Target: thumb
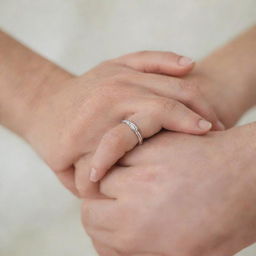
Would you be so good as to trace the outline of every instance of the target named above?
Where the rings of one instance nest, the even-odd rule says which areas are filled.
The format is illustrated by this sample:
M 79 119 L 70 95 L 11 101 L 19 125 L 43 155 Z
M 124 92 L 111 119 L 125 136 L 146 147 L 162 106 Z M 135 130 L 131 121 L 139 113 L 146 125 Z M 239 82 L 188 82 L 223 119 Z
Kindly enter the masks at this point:
M 154 73 L 175 76 L 183 76 L 189 73 L 193 68 L 195 64 L 193 60 L 187 57 L 183 56 L 177 54 L 172 52 L 152 51 L 142 51 L 125 55 L 114 60 L 116 62 L 122 64 L 139 71 L 147 73 Z
M 87 154 L 82 156 L 74 163 L 75 185 L 81 199 L 82 198 L 101 198 L 102 196 L 99 190 L 99 183 L 94 183 L 90 181 L 89 176 L 91 168 L 90 164 L 91 160 L 91 154 Z

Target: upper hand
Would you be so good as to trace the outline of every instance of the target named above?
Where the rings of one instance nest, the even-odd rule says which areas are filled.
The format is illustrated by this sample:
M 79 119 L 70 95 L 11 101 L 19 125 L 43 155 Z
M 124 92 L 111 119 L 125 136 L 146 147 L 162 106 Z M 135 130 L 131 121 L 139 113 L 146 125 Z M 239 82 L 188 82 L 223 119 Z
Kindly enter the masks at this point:
M 155 52 L 140 52 L 142 53 L 131 54 L 109 61 L 105 62 L 82 76 L 63 81 L 62 85 L 55 87 L 51 95 L 41 101 L 35 110 L 33 123 L 28 136 L 28 140 L 56 173 L 64 185 L 80 196 L 84 196 L 94 192 L 97 187 L 92 185 L 89 179 L 89 174 L 92 167 L 99 172 L 92 177 L 94 181 L 99 180 L 112 165 L 128 151 L 132 149 L 138 142 L 136 137 L 126 125 L 120 123 L 124 119 L 129 119 L 137 123 L 144 138 L 152 136 L 163 128 L 176 131 L 197 134 L 204 134 L 210 130 L 210 125 L 200 126 L 205 118 L 213 124 L 213 129 L 220 129 L 216 115 L 213 109 L 200 93 L 197 86 L 177 77 L 163 76 L 166 75 L 181 76 L 189 72 L 193 67 L 193 62 L 186 65 L 179 65 L 182 57 L 173 53 Z

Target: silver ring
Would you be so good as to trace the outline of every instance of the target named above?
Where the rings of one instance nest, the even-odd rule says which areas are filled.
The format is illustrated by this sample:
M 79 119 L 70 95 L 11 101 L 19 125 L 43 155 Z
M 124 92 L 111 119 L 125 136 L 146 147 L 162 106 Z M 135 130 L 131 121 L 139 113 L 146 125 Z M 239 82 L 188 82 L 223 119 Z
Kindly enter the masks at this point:
M 143 138 L 137 125 L 133 122 L 129 120 L 122 120 L 122 124 L 123 123 L 129 126 L 129 127 L 134 133 L 137 136 L 139 144 L 141 145 L 143 142 Z

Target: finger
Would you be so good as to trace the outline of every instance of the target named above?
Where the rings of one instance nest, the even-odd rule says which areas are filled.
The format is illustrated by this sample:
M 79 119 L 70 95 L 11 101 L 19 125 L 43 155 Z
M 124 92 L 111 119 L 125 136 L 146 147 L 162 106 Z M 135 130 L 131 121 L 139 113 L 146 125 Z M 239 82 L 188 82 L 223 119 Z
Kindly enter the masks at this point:
M 89 180 L 90 166 L 91 156 L 88 154 L 83 156 L 74 164 L 75 170 L 75 178 L 74 176 L 75 182 L 75 186 L 81 198 L 99 198 L 103 195 L 100 195 L 99 190 L 99 185 L 95 183 L 93 183 Z
M 142 186 L 146 185 L 144 186 L 146 191 L 149 187 L 149 180 L 153 178 L 155 174 L 153 166 L 144 164 L 143 166 L 139 165 L 135 167 L 115 167 L 111 173 L 106 176 L 100 183 L 100 192 L 108 197 L 115 198 L 117 202 L 123 198 L 127 198 L 127 194 L 132 196 L 141 194 Z M 125 215 L 125 211 L 123 214 Z
M 142 137 L 147 138 L 152 136 L 157 133 L 163 128 L 173 131 L 175 131 L 193 134 L 206 134 L 212 127 L 211 123 L 207 121 L 184 105 L 176 101 L 168 100 L 165 98 L 161 98 L 156 105 L 156 101 L 152 101 L 150 105 L 151 111 L 145 110 L 131 116 L 129 120 L 136 124 L 140 131 Z M 138 142 L 138 138 L 131 128 L 125 124 L 121 123 L 106 133 L 102 138 L 92 160 L 92 168 L 90 176 L 91 181 L 96 182 L 103 178 L 107 171 L 127 152 L 134 148 Z
M 92 240 L 94 247 L 99 255 L 100 256 L 124 256 L 126 255 L 122 255 L 115 250 L 104 244 L 98 241 L 94 240 Z
M 92 165 L 90 176 L 90 181 L 97 182 L 102 179 L 110 168 L 127 152 L 134 148 L 138 142 L 137 138 L 125 124 L 120 124 L 110 130 L 103 136 L 93 157 L 91 167 Z
M 79 193 L 75 185 L 75 179 L 74 170 L 73 166 L 64 171 L 55 173 L 58 178 L 65 187 L 75 195 L 75 196 L 80 197 Z
M 146 108 L 149 112 L 149 119 L 147 124 L 150 128 L 143 127 L 147 132 L 145 137 L 150 137 L 160 130 L 160 128 L 164 128 L 171 131 L 174 131 L 199 135 L 207 133 L 211 128 L 212 124 L 190 109 L 183 104 L 178 101 L 173 100 L 164 98 L 163 97 L 159 97 L 158 101 L 152 100 L 151 104 Z M 140 122 L 141 117 L 143 113 L 138 112 L 136 119 Z M 151 127 L 155 128 L 153 131 Z
M 115 229 L 123 221 L 118 216 L 119 210 L 117 207 L 116 203 L 111 200 L 85 200 L 83 205 L 81 214 L 82 218 L 82 222 L 87 234 L 93 239 L 105 245 L 110 245 L 114 243 L 115 239 Z M 116 219 L 117 220 L 122 221 L 117 223 Z
M 119 208 L 120 208 L 117 201 L 112 199 L 104 199 L 88 200 L 88 199 L 84 201 L 84 202 L 82 210 L 82 220 L 85 227 L 110 232 L 110 233 L 115 231 L 118 224 L 123 222 L 124 217 L 120 212 Z
M 92 240 L 94 247 L 99 254 L 101 256 L 163 256 L 163 254 L 161 253 L 151 253 L 147 252 L 139 253 L 124 253 L 119 252 L 116 250 L 109 247 L 109 246 L 102 243 L 93 239 Z
M 197 86 L 190 86 L 188 82 L 178 78 L 159 75 L 151 74 L 136 74 L 134 78 L 135 80 L 134 82 L 136 86 L 140 85 L 141 86 L 147 88 L 151 90 L 155 93 L 160 96 L 166 97 L 177 100 L 181 102 L 187 106 L 213 124 L 213 130 L 224 130 L 225 128 L 223 124 L 219 121 L 217 115 L 212 107 L 201 94 Z
M 175 76 L 182 76 L 189 73 L 192 69 L 194 65 L 194 61 L 187 57 L 182 56 L 172 52 L 152 51 L 141 51 L 143 52 L 132 53 L 118 58 L 113 61 L 121 63 L 139 71 L 149 73 L 154 73 L 170 75 Z

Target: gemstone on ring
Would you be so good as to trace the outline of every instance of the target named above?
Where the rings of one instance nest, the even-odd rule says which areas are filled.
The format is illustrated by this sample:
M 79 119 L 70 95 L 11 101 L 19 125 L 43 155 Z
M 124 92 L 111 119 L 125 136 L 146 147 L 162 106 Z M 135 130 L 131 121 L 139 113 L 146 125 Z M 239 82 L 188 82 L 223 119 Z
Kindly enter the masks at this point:
M 129 126 L 129 128 L 133 131 L 136 136 L 137 136 L 138 142 L 141 145 L 143 142 L 143 138 L 137 125 L 133 122 L 129 120 L 122 120 L 122 124 L 123 123 Z

